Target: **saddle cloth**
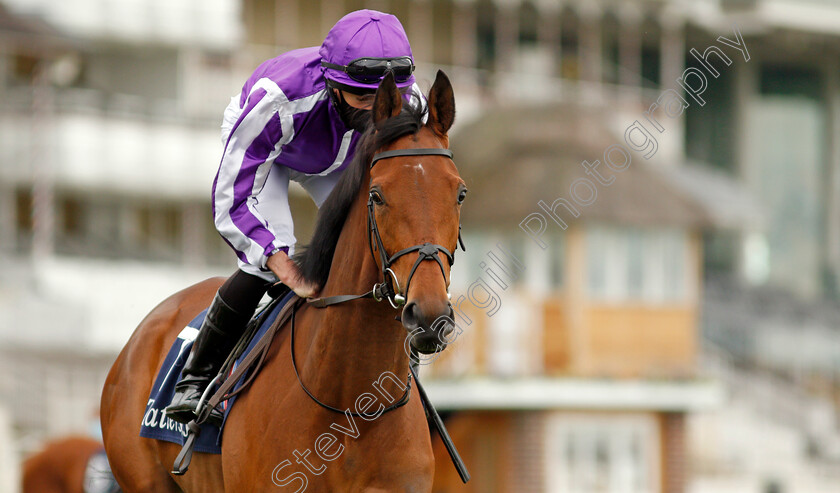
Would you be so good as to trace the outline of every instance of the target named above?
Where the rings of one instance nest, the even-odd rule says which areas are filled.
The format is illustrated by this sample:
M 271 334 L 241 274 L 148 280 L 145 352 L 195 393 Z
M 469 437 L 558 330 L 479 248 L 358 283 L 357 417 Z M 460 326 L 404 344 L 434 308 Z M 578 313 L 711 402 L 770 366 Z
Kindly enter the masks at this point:
M 84 474 L 83 493 L 120 493 L 121 491 L 119 486 L 114 478 L 104 449 L 94 454 L 89 458 Z
M 175 421 L 165 415 L 165 409 L 171 401 L 175 385 L 180 379 L 181 372 L 206 313 L 206 308 L 180 332 L 169 351 L 158 373 L 148 399 L 140 430 L 141 437 L 163 440 L 181 445 L 185 443 L 188 431 L 186 425 Z M 222 431 L 228 414 L 236 399 L 236 396 L 222 403 L 225 419 L 221 428 L 207 423 L 201 425 L 201 431 L 195 443 L 194 450 L 198 452 L 220 454 Z M 265 310 L 272 309 L 270 313 L 255 333 L 245 351 L 239 356 L 231 369 L 231 373 L 256 344 L 274 321 L 285 304 L 293 297 L 294 293 L 290 292 L 279 302 L 265 307 L 257 313 L 254 320 L 260 319 Z M 238 389 L 248 375 L 244 375 L 233 389 Z

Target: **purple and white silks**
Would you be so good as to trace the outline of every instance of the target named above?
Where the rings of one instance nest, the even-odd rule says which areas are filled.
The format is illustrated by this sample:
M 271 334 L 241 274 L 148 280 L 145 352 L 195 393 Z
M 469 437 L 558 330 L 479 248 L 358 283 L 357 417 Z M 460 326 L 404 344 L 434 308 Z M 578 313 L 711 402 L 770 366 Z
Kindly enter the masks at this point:
M 213 187 L 213 209 L 215 224 L 220 233 L 236 252 L 241 270 L 274 281 L 274 275 L 266 269 L 267 257 L 277 250 L 283 250 L 291 255 L 296 241 L 288 201 L 289 179 L 300 182 L 319 208 L 330 193 L 344 169 L 352 159 L 359 134 L 345 126 L 328 98 L 320 63 L 319 46 L 291 51 L 263 63 L 246 82 L 240 95 L 232 99 L 224 114 L 222 137 L 225 149 Z M 411 98 L 425 104 L 418 88 L 414 83 Z

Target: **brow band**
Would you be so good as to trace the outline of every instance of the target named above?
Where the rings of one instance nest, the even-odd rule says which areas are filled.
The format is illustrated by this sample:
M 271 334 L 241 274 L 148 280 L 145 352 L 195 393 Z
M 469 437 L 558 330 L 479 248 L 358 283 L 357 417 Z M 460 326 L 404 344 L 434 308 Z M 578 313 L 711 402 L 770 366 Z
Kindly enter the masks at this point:
M 379 160 L 393 157 L 404 156 L 433 155 L 440 155 L 453 159 L 453 154 L 450 149 L 434 148 L 412 148 L 410 149 L 399 149 L 382 152 L 374 155 L 370 165 L 371 169 Z

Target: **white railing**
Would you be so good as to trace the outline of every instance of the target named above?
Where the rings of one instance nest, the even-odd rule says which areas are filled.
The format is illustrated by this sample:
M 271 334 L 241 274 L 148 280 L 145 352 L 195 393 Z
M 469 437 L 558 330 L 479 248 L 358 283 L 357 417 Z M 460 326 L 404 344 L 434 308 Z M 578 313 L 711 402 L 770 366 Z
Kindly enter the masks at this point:
M 242 28 L 240 20 L 241 1 L 235 0 L 11 0 L 5 0 L 16 10 L 44 17 L 46 21 L 64 31 L 87 38 L 100 38 L 139 42 L 174 43 L 181 44 L 185 43 L 216 47 L 232 47 L 240 41 Z
M 789 379 L 783 378 L 767 370 L 752 366 L 715 344 L 705 339 L 701 353 L 701 367 L 705 373 L 723 382 L 731 398 L 744 404 L 759 416 L 795 430 L 806 439 L 811 439 L 825 458 L 840 462 L 840 425 L 837 421 L 836 412 L 831 402 L 824 398 L 812 394 L 803 385 Z
M 31 183 L 35 178 L 32 171 L 36 159 L 44 159 L 48 167 L 48 176 L 38 175 L 37 179 L 50 179 L 65 186 L 105 190 L 115 193 L 129 193 L 144 196 L 170 197 L 176 199 L 206 199 L 223 148 L 216 125 L 191 125 L 182 120 L 150 122 L 128 117 L 120 118 L 114 113 L 67 110 L 52 114 L 46 124 L 34 129 L 25 112 L 0 112 L 0 178 L 15 183 Z

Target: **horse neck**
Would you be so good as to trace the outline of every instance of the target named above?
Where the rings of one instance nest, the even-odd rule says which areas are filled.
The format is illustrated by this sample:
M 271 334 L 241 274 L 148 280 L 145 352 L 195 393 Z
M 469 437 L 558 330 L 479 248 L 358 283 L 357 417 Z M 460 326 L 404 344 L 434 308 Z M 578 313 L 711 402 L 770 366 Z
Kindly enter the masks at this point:
M 389 371 L 404 381 L 408 373 L 408 357 L 404 349 L 407 332 L 395 318 L 398 314 L 386 301 L 377 302 L 370 299 L 362 299 L 322 309 L 308 309 L 308 322 L 305 328 L 301 325 L 301 336 L 295 345 L 301 356 L 302 378 L 313 393 L 324 402 L 342 409 L 352 406 L 358 396 L 371 390 L 371 386 L 384 372 Z M 320 296 L 366 293 L 382 279 L 378 266 L 371 256 L 367 239 L 367 189 L 362 189 L 348 215 L 337 245 L 328 280 Z

